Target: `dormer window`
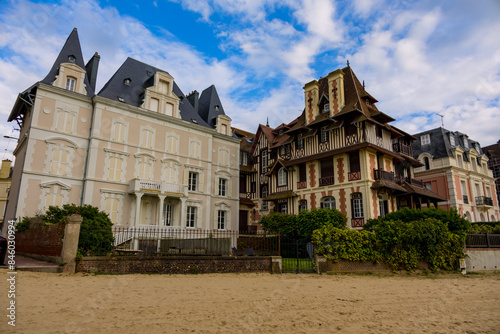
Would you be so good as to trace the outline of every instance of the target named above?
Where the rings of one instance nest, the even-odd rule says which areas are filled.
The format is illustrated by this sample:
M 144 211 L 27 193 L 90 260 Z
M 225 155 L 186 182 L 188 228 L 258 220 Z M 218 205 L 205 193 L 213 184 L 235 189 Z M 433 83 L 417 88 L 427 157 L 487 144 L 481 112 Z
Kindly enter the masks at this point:
M 464 138 L 464 146 L 467 150 L 469 147 L 469 145 L 468 140 Z
M 366 99 L 366 105 L 370 106 L 370 102 L 369 99 Z
M 123 102 L 125 102 L 125 100 L 121 97 L 119 96 L 117 97 L 118 101 Z
M 66 84 L 66 90 L 73 91 L 75 91 L 75 87 L 76 79 L 71 77 L 67 77 Z
M 131 79 L 130 78 L 126 78 L 125 80 L 124 78 L 124 84 L 128 86 L 130 86 L 131 82 Z
M 216 111 L 219 111 L 219 105 L 215 105 L 214 107 Z
M 146 71 L 146 74 L 150 77 L 154 74 L 150 71 Z
M 192 123 L 198 124 L 198 121 L 196 119 L 192 118 L 191 119 Z
M 450 143 L 452 147 L 455 147 L 456 145 L 455 141 L 455 137 L 452 135 L 450 135 Z
M 330 111 L 329 104 L 330 103 L 325 103 L 323 107 L 323 112 L 328 112 Z
M 425 134 L 420 137 L 421 141 L 421 145 L 429 145 L 431 142 L 430 138 L 430 134 Z
M 69 55 L 68 58 L 68 62 L 73 63 L 75 63 L 76 59 L 74 55 Z

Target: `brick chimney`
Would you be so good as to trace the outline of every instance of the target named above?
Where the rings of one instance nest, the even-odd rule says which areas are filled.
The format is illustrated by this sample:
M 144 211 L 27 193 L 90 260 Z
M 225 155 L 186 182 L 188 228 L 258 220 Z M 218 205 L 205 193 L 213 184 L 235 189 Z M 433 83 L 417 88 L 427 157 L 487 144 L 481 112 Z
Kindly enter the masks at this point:
M 344 72 L 340 69 L 335 70 L 337 71 L 331 72 L 328 76 L 328 95 L 330 107 L 330 116 L 333 116 L 339 113 L 345 104 L 344 87 Z
M 317 80 L 314 80 L 306 84 L 303 88 L 305 95 L 305 116 L 306 124 L 312 123 L 316 118 L 319 112 L 318 100 L 319 96 L 319 84 Z

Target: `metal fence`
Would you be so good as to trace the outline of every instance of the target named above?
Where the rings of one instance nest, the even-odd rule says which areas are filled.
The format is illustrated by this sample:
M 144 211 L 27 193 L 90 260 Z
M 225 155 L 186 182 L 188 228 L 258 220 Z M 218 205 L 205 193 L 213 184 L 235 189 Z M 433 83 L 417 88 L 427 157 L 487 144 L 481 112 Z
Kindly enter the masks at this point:
M 486 234 L 468 234 L 466 238 L 466 247 L 471 248 L 500 248 L 500 234 L 490 234 L 484 233 Z
M 170 227 L 151 226 L 147 227 L 132 228 L 116 227 L 112 227 L 114 252 L 120 254 L 155 255 L 230 255 L 236 252 L 236 255 L 259 256 L 279 255 L 279 235 L 269 234 L 254 230 L 248 231 L 206 230 L 174 228 Z

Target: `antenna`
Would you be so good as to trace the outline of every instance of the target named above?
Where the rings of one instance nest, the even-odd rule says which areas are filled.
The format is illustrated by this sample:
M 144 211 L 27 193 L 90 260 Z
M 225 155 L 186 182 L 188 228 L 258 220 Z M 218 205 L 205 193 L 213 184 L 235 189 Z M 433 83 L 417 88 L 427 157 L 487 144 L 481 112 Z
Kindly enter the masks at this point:
M 442 128 L 444 128 L 444 116 L 440 114 L 436 114 L 440 117 L 441 117 Z

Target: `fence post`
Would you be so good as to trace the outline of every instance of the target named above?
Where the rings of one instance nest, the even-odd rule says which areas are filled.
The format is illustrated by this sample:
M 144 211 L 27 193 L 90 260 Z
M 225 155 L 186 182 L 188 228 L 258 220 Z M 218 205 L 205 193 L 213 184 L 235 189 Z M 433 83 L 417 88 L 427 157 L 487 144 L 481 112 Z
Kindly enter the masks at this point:
M 485 233 L 486 237 L 487 248 L 490 248 L 490 242 L 489 238 L 488 233 Z
M 80 230 L 82 219 L 81 215 L 76 214 L 72 214 L 74 215 L 69 215 L 66 219 L 67 222 L 65 226 L 63 244 L 63 248 L 61 254 L 61 261 L 63 265 L 63 272 L 68 273 L 75 273 L 76 265 L 76 257 L 79 239 Z

